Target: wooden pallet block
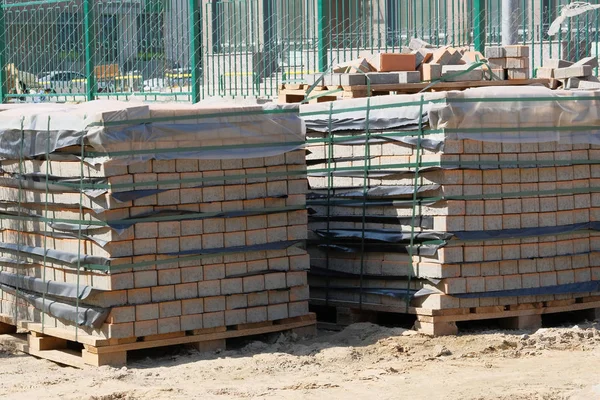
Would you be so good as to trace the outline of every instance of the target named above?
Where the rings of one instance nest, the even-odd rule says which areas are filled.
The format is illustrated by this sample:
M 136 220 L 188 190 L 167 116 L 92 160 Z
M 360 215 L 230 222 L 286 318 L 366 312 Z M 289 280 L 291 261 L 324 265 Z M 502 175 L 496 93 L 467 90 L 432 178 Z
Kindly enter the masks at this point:
M 42 333 L 41 324 L 23 323 L 20 325 L 31 332 L 27 335 L 18 337 L 21 341 L 17 347 L 19 351 L 63 364 L 80 368 L 85 365 L 100 366 L 104 365 L 117 366 L 127 365 L 127 351 L 139 350 L 176 345 L 190 345 L 200 351 L 213 351 L 220 348 L 225 349 L 228 339 L 266 334 L 270 333 L 290 331 L 302 336 L 312 336 L 316 334 L 316 316 L 312 312 L 307 315 L 255 324 L 247 324 L 180 332 L 142 337 L 122 339 L 100 339 L 87 335 L 79 335 L 54 328 L 45 328 Z M 80 353 L 67 349 L 68 341 L 82 343 L 84 348 Z
M 457 322 L 481 320 L 492 320 L 499 319 L 503 327 L 510 329 L 536 329 L 541 327 L 542 322 L 541 315 L 546 314 L 567 313 L 577 311 L 589 310 L 589 318 L 595 319 L 600 306 L 600 296 L 589 296 L 579 298 L 503 306 L 478 307 L 461 309 L 433 310 L 417 309 L 417 322 L 414 327 L 420 332 L 436 336 L 454 334 L 458 333 Z

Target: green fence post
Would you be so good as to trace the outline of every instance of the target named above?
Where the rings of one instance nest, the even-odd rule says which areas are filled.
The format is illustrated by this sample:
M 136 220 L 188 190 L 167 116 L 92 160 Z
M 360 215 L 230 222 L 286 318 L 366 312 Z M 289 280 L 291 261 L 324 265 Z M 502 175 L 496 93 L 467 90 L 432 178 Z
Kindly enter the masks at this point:
M 191 74 L 191 89 L 192 103 L 196 103 L 200 102 L 200 85 L 198 73 L 200 48 L 200 35 L 199 31 L 200 21 L 200 11 L 197 0 L 189 0 L 189 17 L 190 15 L 189 24 L 190 24 L 189 29 L 190 36 L 189 41 L 189 51 Z
M 317 5 L 318 33 L 317 31 L 318 39 L 318 69 L 321 73 L 327 70 L 327 50 L 325 37 L 326 35 L 325 28 L 326 26 L 325 19 L 324 0 L 317 0 Z
M 0 2 L 0 103 L 4 103 L 5 90 L 9 90 L 5 86 L 6 82 L 5 65 L 5 59 L 6 55 L 5 53 L 6 49 L 5 34 L 4 7 L 3 2 Z
M 94 69 L 94 38 L 92 29 L 93 29 L 92 0 L 83 0 L 83 21 L 84 29 L 85 51 L 86 91 L 86 96 L 88 101 L 91 101 L 95 99 L 95 95 L 97 91 Z
M 473 0 L 474 16 L 474 25 L 473 29 L 474 41 L 474 47 L 475 51 L 484 52 L 486 41 L 486 13 L 485 4 L 486 0 Z

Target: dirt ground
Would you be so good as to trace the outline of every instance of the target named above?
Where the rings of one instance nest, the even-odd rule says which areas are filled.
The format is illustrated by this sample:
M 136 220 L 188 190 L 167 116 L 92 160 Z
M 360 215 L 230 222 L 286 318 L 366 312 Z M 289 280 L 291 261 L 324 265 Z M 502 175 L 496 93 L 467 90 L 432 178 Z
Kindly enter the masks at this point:
M 51 362 L 16 353 L 6 344 L 0 346 L 0 399 L 83 399 L 91 400 L 138 399 L 229 399 L 252 398 L 295 399 L 387 399 L 544 400 L 567 399 L 579 400 L 600 399 L 600 326 L 597 322 L 566 327 L 541 329 L 536 332 L 492 331 L 467 332 L 456 337 L 430 338 L 402 328 L 387 328 L 367 323 L 355 324 L 340 332 L 321 331 L 317 338 L 305 341 L 291 335 L 277 337 L 269 343 L 255 341 L 239 345 L 237 349 L 205 354 L 183 347 L 176 347 L 149 354 L 134 354 L 128 367 L 117 369 L 108 367 L 80 369 L 59 366 Z

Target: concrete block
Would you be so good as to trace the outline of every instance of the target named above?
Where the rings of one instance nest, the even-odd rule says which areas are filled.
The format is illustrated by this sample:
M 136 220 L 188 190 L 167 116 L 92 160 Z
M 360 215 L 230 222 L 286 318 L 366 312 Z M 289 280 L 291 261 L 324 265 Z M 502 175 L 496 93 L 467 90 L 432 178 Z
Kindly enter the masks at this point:
M 536 69 L 536 77 L 539 78 L 544 78 L 549 79 L 554 78 L 554 68 L 548 67 L 541 67 Z
M 146 321 L 138 321 L 134 323 L 134 328 L 135 336 L 139 337 L 143 336 L 147 336 L 154 335 L 158 334 L 158 325 L 157 320 L 150 320 Z
M 246 309 L 246 317 L 247 323 L 251 323 L 262 322 L 267 321 L 267 309 L 266 305 L 261 307 L 253 307 Z
M 168 318 L 182 315 L 182 305 L 181 301 L 172 301 L 166 302 L 159 303 L 159 318 Z
M 173 285 L 168 286 L 156 286 L 151 288 L 152 296 L 152 302 L 164 302 L 176 299 L 175 298 L 175 289 Z
M 505 57 L 529 57 L 529 46 L 525 45 L 507 45 L 509 46 L 504 46 L 504 51 Z
M 432 49 L 436 47 L 427 42 L 421 39 L 417 38 L 411 38 L 411 39 L 408 46 L 411 50 L 430 49 Z
M 198 282 L 198 293 L 200 297 L 218 296 L 221 292 L 221 286 L 219 280 L 211 280 L 209 281 L 204 281 Z
M 139 289 L 131 289 L 127 291 L 128 303 L 133 305 L 149 303 L 151 300 L 151 288 L 141 288 Z
M 506 58 L 506 62 L 505 64 L 507 69 L 528 69 L 529 67 L 530 62 L 529 58 L 523 57 L 508 57 Z
M 485 55 L 488 59 L 493 58 L 504 58 L 506 57 L 506 53 L 505 49 L 501 46 L 486 46 L 484 51 Z
M 251 307 L 259 306 L 268 305 L 268 293 L 263 291 L 263 292 L 248 293 L 248 306 Z
M 545 59 L 543 63 L 543 68 L 553 69 L 560 68 L 566 68 L 572 66 L 573 64 L 572 62 L 560 59 Z M 538 77 L 540 77 L 539 75 L 538 73 Z
M 230 278 L 228 279 L 221 279 L 221 294 L 226 295 L 230 294 L 243 293 L 243 278 Z
M 565 79 L 573 77 L 584 77 L 592 75 L 593 69 L 591 66 L 585 65 L 581 65 L 577 66 L 573 65 L 574 66 L 563 68 L 558 68 L 554 70 L 554 78 L 559 79 Z
M 467 72 L 469 66 L 465 65 L 442 65 L 442 75 L 444 79 L 450 82 L 473 81 L 479 81 L 483 79 L 483 69 L 477 68 Z
M 229 310 L 225 311 L 225 325 L 228 326 L 242 324 L 246 323 L 246 310 L 244 309 L 239 309 L 237 310 Z
M 586 57 L 574 63 L 573 66 L 588 66 L 592 68 L 598 68 L 598 58 L 596 57 Z
M 338 64 L 337 66 L 333 68 L 333 73 L 352 73 L 356 72 L 361 71 L 366 73 L 371 71 L 372 68 L 367 59 L 363 57 L 343 63 Z
M 224 296 L 216 296 L 212 297 L 208 297 L 204 298 L 204 312 L 209 313 L 211 312 L 222 311 L 226 309 L 226 297 Z
M 304 315 L 308 315 L 309 309 L 308 301 L 302 301 L 300 302 L 293 302 L 288 304 L 288 316 L 291 318 L 300 316 Z
M 159 318 L 159 304 L 144 304 L 142 305 L 137 305 L 135 308 L 135 317 L 136 321 L 154 320 Z
M 507 59 L 503 57 L 504 58 L 487 58 L 488 64 L 492 69 L 505 69 L 506 67 L 506 61 Z
M 202 314 L 203 320 L 203 328 L 211 328 L 225 326 L 224 311 L 220 311 L 218 312 L 206 313 Z
M 186 299 L 181 301 L 181 314 L 184 315 L 200 314 L 204 312 L 203 299 L 199 298 L 193 299 Z
M 276 320 L 288 318 L 288 305 L 286 304 L 278 304 L 276 305 L 271 305 L 267 306 L 267 312 L 268 320 Z
M 422 75 L 421 79 L 426 82 L 433 81 L 440 79 L 442 75 L 442 65 L 434 63 L 429 63 L 421 65 L 419 69 Z
M 512 80 L 525 79 L 529 79 L 530 77 L 530 73 L 529 68 L 525 68 L 521 69 L 506 69 L 507 79 Z
M 180 317 L 181 330 L 184 331 L 199 329 L 203 329 L 203 322 L 202 314 L 195 314 L 193 315 L 184 315 Z

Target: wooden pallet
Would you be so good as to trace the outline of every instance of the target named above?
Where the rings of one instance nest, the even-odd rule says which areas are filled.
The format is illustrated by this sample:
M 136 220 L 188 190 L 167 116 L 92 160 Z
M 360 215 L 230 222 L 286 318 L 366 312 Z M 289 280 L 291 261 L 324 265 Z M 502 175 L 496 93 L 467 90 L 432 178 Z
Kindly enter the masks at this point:
M 62 364 L 80 368 L 86 365 L 99 366 L 106 365 L 115 366 L 122 366 L 127 364 L 127 351 L 148 349 L 176 345 L 190 345 L 200 351 L 212 351 L 218 349 L 225 349 L 228 339 L 261 335 L 278 332 L 294 332 L 302 336 L 311 336 L 316 334 L 316 315 L 311 313 L 304 316 L 265 322 L 195 330 L 190 331 L 124 339 L 104 339 L 82 334 L 77 336 L 72 332 L 54 328 L 46 328 L 42 330 L 41 324 L 27 322 L 19 323 L 22 328 L 28 330 L 29 334 L 16 334 L 16 326 L 0 322 L 0 334 L 10 334 L 10 339 L 19 351 Z M 77 351 L 68 349 L 69 342 L 83 344 L 83 350 Z
M 417 93 L 428 87 L 431 83 L 412 83 L 408 84 L 387 84 L 371 85 L 370 88 L 366 85 L 342 86 L 318 86 L 307 96 L 312 99 L 307 103 L 318 103 L 338 100 L 342 99 L 361 98 L 369 96 L 396 94 L 412 94 Z M 538 84 L 547 87 L 554 87 L 554 80 L 548 79 L 519 79 L 520 80 L 484 81 L 441 82 L 427 89 L 427 91 L 438 91 L 461 90 L 478 87 L 517 86 L 522 86 Z M 311 85 L 303 84 L 281 84 L 279 90 L 278 103 L 298 103 L 304 101 L 308 89 Z
M 435 336 L 457 334 L 459 330 L 456 323 L 471 321 L 499 320 L 501 326 L 507 329 L 536 329 L 542 326 L 542 315 L 579 312 L 583 318 L 593 320 L 600 317 L 600 296 L 589 296 L 562 300 L 558 300 L 500 306 L 461 308 L 438 310 L 413 307 L 406 308 L 390 307 L 384 305 L 364 303 L 360 305 L 354 302 L 334 301 L 311 301 L 312 306 L 329 307 L 334 308 L 335 322 L 319 323 L 322 328 L 340 329 L 350 324 L 360 322 L 378 322 L 381 313 L 393 313 L 399 316 L 417 318 L 414 327 L 419 332 Z M 318 307 L 313 309 L 321 322 L 321 313 Z

